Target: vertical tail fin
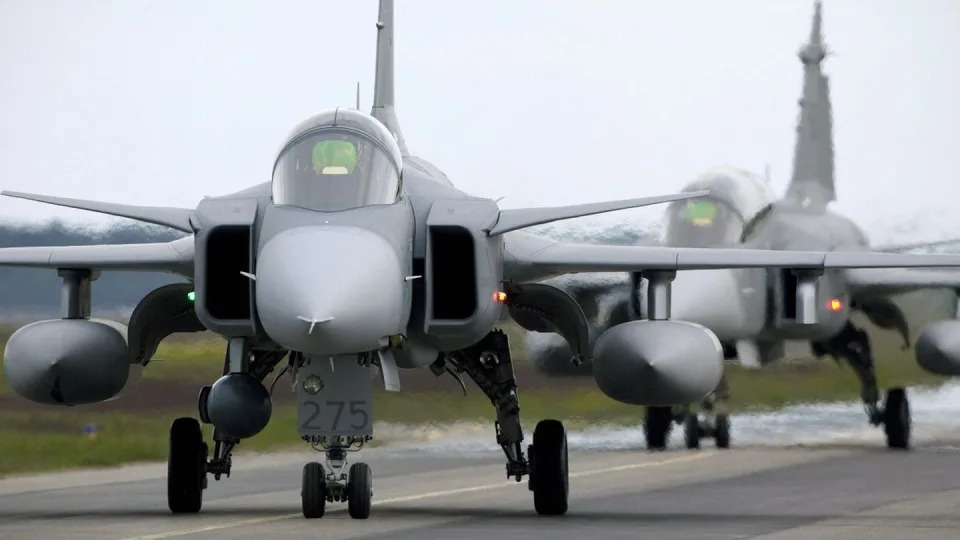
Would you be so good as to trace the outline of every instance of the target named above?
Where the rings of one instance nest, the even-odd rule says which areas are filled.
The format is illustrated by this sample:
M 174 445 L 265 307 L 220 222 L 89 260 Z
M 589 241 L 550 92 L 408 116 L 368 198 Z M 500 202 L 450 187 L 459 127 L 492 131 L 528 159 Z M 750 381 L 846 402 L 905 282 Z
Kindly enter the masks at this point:
M 832 115 L 828 79 L 822 72 L 821 64 L 828 52 L 823 42 L 821 2 L 816 0 L 809 42 L 800 50 L 798 55 L 803 65 L 803 93 L 801 97 L 792 175 L 785 199 L 790 202 L 804 207 L 823 208 L 836 199 L 834 179 L 834 153 L 832 135 Z
M 409 155 L 396 115 L 394 107 L 394 4 L 393 0 L 380 0 L 377 27 L 377 41 L 374 98 L 371 114 L 385 125 L 394 135 L 403 155 Z

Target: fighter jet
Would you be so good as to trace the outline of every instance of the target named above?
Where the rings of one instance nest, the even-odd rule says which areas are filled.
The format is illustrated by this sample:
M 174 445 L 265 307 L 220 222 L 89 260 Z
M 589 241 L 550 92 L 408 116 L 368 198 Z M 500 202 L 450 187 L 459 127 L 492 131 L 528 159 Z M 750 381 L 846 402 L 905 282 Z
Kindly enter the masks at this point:
M 230 475 L 232 449 L 267 426 L 272 411 L 271 392 L 261 381 L 286 359 L 281 371 L 292 373 L 298 408 L 297 434 L 327 458 L 302 467 L 301 508 L 305 518 L 323 517 L 327 503 L 346 502 L 351 518 L 366 519 L 371 513 L 372 471 L 360 460 L 347 466 L 348 451 L 360 449 L 373 435 L 372 387 L 376 373 L 388 390 L 398 391 L 403 368 L 468 374 L 490 399 L 496 411 L 495 435 L 505 454 L 507 478 L 526 479 L 537 514 L 556 515 L 568 512 L 567 436 L 562 422 L 548 418 L 537 423 L 525 449 L 508 337 L 495 326 L 504 308 L 525 328 L 563 334 L 581 357 L 593 360 L 595 382 L 612 399 L 641 406 L 696 402 L 715 387 L 722 373 L 722 347 L 714 334 L 699 325 L 669 319 L 670 281 L 679 270 L 714 268 L 787 268 L 797 272 L 800 322 L 816 323 L 816 274 L 843 268 L 960 267 L 960 256 L 619 246 L 563 243 L 522 230 L 551 221 L 703 195 L 695 193 L 553 208 L 500 209 L 494 200 L 460 192 L 438 168 L 409 152 L 394 109 L 393 1 L 379 2 L 374 101 L 371 114 L 340 107 L 318 112 L 294 127 L 277 152 L 270 181 L 232 194 L 204 199 L 194 208 L 146 207 L 15 193 L 9 195 L 141 220 L 188 232 L 189 236 L 169 243 L 0 249 L 0 265 L 56 269 L 62 278 L 62 318 L 36 322 L 18 329 L 6 344 L 4 368 L 13 390 L 26 399 L 60 406 L 104 402 L 132 389 L 132 373 L 148 366 L 159 342 L 170 333 L 209 330 L 227 339 L 223 376 L 199 393 L 198 417 L 176 418 L 170 430 L 167 501 L 173 513 L 198 513 L 209 475 Z M 589 349 L 583 312 L 570 296 L 540 281 L 559 275 L 582 272 L 640 272 L 649 283 L 648 320 L 630 322 L 609 329 Z M 162 287 L 144 296 L 125 325 L 96 320 L 90 314 L 91 281 L 101 272 L 113 270 L 166 271 L 191 280 Z M 202 435 L 201 422 L 213 425 L 213 456 Z
M 794 298 L 797 290 L 804 285 L 788 272 L 749 269 L 685 271 L 673 282 L 672 318 L 704 325 L 716 333 L 724 348 L 726 359 L 736 359 L 747 368 L 757 368 L 783 358 L 785 341 L 807 341 L 816 357 L 827 355 L 847 361 L 860 379 L 862 398 L 870 424 L 883 426 L 889 448 L 908 448 L 910 433 L 910 410 L 904 388 L 888 389 L 882 407 L 868 335 L 850 321 L 853 311 L 863 312 L 876 326 L 901 332 L 905 348 L 910 345 L 909 327 L 901 310 L 890 300 L 892 295 L 925 288 L 960 288 L 960 276 L 953 272 L 882 269 L 827 270 L 812 310 L 817 312 L 817 322 L 805 321 Z M 800 249 L 896 252 L 960 242 L 956 240 L 870 247 L 866 235 L 854 222 L 828 208 L 836 200 L 831 110 L 828 81 L 820 66 L 828 54 L 822 38 L 822 9 L 816 2 L 809 42 L 798 51 L 804 74 L 792 177 L 784 197 L 769 203 L 747 222 L 732 243 L 720 234 L 715 245 L 777 250 Z M 665 447 L 672 421 L 683 422 L 686 447 L 697 448 L 703 435 L 713 436 L 718 447 L 729 446 L 729 418 L 723 405 L 729 395 L 723 378 L 716 392 L 701 404 L 709 414 L 701 416 L 679 412 L 668 407 L 649 407 L 644 425 L 649 448 Z M 610 318 L 596 330 L 602 332 L 623 321 L 647 317 L 633 290 L 643 290 L 642 278 L 635 273 L 631 282 L 621 277 L 600 283 L 576 277 L 561 288 L 586 303 L 586 297 L 613 297 Z M 925 329 L 916 340 L 915 354 L 920 365 L 941 376 L 960 374 L 955 351 L 960 350 L 958 321 L 943 321 Z M 683 242 L 699 222 L 709 222 L 714 212 L 703 199 L 670 202 L 667 242 Z M 563 345 L 554 345 L 539 353 L 538 365 L 556 364 L 558 357 L 571 355 Z
M 750 171 L 726 165 L 718 165 L 705 170 L 682 188 L 680 192 L 695 192 L 708 191 L 709 195 L 693 199 L 669 203 L 662 217 L 663 233 L 660 239 L 644 238 L 628 243 L 634 245 L 663 245 L 677 247 L 718 247 L 738 242 L 744 227 L 752 218 L 775 199 L 766 182 Z M 622 274 L 589 274 L 586 278 L 578 274 L 550 278 L 546 283 L 557 286 L 572 295 L 581 306 L 591 326 L 590 335 L 592 340 L 609 327 L 630 320 L 629 307 L 626 302 L 616 302 L 617 298 L 627 296 L 630 290 Z M 570 362 L 571 352 L 565 341 L 556 334 L 527 333 L 525 337 L 532 361 L 538 370 L 549 375 L 590 375 L 591 365 L 588 361 L 576 365 Z M 598 281 L 622 286 L 615 291 L 604 286 L 598 289 Z
M 641 241 L 636 245 L 663 245 L 679 247 L 714 247 L 725 246 L 738 242 L 746 224 L 776 199 L 769 187 L 769 175 L 763 179 L 750 171 L 730 166 L 714 166 L 702 173 L 682 188 L 681 192 L 709 191 L 709 195 L 695 199 L 671 202 L 662 216 L 663 234 L 659 242 Z M 575 274 L 550 279 L 545 282 L 568 292 L 580 304 L 590 325 L 589 332 L 591 343 L 606 330 L 613 326 L 631 320 L 632 306 L 622 298 L 629 298 L 635 287 L 639 286 L 637 301 L 641 302 L 646 281 L 633 284 L 616 274 L 605 274 L 598 283 L 596 275 Z M 586 376 L 591 374 L 592 364 L 588 362 L 572 363 L 570 346 L 559 335 L 528 332 L 525 337 L 530 357 L 538 371 L 553 376 Z M 701 401 L 702 420 L 699 424 L 699 433 L 713 436 L 720 447 L 729 445 L 729 418 L 724 406 L 730 394 L 724 376 L 716 388 Z M 689 413 L 689 406 L 680 405 L 673 407 L 647 407 L 644 425 L 647 444 L 652 450 L 665 448 L 672 422 L 683 423 Z M 636 312 L 644 312 L 643 306 L 637 304 Z

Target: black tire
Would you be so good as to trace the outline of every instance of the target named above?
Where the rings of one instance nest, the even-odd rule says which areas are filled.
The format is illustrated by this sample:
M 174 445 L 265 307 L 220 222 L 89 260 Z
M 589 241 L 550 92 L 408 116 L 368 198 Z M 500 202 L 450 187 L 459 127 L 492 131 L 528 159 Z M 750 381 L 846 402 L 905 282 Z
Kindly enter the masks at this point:
M 324 516 L 325 512 L 326 497 L 327 493 L 326 488 L 326 478 L 323 466 L 316 462 L 306 463 L 303 469 L 302 478 L 301 501 L 302 499 L 302 511 L 305 518 L 320 518 Z
M 685 444 L 687 449 L 700 449 L 700 444 L 701 428 L 700 428 L 698 415 L 691 412 L 686 417 L 684 425 L 684 432 Z
M 730 420 L 728 414 L 720 414 L 716 416 L 714 437 L 716 446 L 718 448 L 724 449 L 729 448 L 730 442 L 730 435 L 729 431 L 730 425 Z
M 372 472 L 370 468 L 367 464 L 361 462 L 352 464 L 348 473 L 347 493 L 348 511 L 351 518 L 358 519 L 366 519 L 370 516 L 372 499 Z
M 647 448 L 651 450 L 662 450 L 666 448 L 668 437 L 672 425 L 673 415 L 671 407 L 659 407 L 647 406 L 644 424 L 644 430 L 647 443 Z
M 169 441 L 167 496 L 169 510 L 175 514 L 199 512 L 202 506 L 202 495 L 206 473 L 207 446 L 204 442 L 200 425 L 196 419 L 186 417 L 176 419 L 171 425 Z
M 911 422 L 909 403 L 904 388 L 894 388 L 887 391 L 885 407 L 883 413 L 883 423 L 888 447 L 895 449 L 909 449 Z
M 569 488 L 568 475 L 568 451 L 565 429 L 559 420 L 542 420 L 536 425 L 533 436 L 533 443 L 530 447 L 531 469 L 530 473 L 531 487 L 534 494 L 534 508 L 539 515 L 562 515 L 567 512 Z

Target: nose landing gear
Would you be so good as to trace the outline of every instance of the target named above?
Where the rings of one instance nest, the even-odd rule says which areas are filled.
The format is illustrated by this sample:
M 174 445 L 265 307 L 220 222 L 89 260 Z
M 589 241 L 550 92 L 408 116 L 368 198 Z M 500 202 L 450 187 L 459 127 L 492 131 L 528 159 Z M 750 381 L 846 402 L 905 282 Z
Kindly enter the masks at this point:
M 326 502 L 347 502 L 349 515 L 355 519 L 366 519 L 371 515 L 372 497 L 372 470 L 366 463 L 358 462 L 351 465 L 347 473 L 342 472 L 347 462 L 346 455 L 349 450 L 347 445 L 338 443 L 325 449 L 327 468 L 317 462 L 306 463 L 303 470 L 301 495 L 302 511 L 305 518 L 320 518 L 324 516 Z M 362 443 L 354 451 L 362 448 Z M 358 441 L 350 441 L 346 444 L 351 444 Z

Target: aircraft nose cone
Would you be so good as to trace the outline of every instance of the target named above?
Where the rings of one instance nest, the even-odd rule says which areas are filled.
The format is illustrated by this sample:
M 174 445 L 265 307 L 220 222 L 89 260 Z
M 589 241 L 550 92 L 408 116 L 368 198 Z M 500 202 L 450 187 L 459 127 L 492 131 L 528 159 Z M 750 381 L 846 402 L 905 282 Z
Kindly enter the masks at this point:
M 695 270 L 678 272 L 672 284 L 671 319 L 690 322 L 702 325 L 713 331 L 720 340 L 740 338 L 746 324 L 745 313 L 738 284 L 732 271 L 725 269 L 718 270 Z
M 256 275 L 256 298 L 258 314 L 265 331 L 276 342 L 286 348 L 310 354 L 329 355 L 363 352 L 378 349 L 383 337 L 401 333 L 405 322 L 404 297 L 404 277 L 397 254 L 383 238 L 367 230 L 350 227 L 303 227 L 282 232 L 267 242 L 258 256 Z

